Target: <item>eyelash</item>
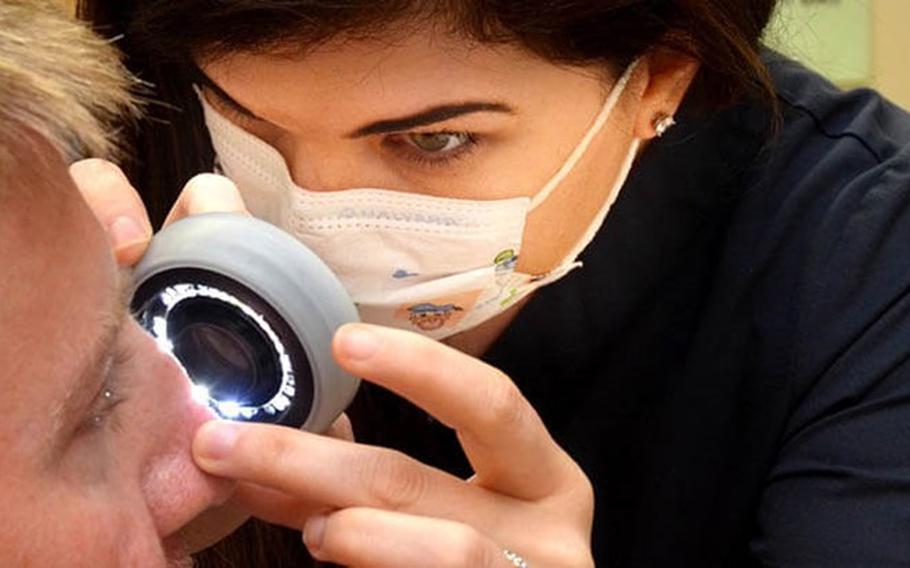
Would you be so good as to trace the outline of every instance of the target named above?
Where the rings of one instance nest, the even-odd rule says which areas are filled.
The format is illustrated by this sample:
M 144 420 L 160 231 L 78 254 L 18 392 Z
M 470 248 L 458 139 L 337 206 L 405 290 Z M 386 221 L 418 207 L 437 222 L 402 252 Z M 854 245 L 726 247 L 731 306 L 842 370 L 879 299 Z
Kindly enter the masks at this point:
M 121 362 L 121 354 L 114 354 L 106 366 L 104 373 L 105 380 L 101 390 L 93 404 L 89 414 L 80 429 L 84 431 L 90 430 L 97 431 L 109 425 L 116 427 L 117 422 L 113 419 L 117 408 L 128 400 L 128 396 L 121 392 L 122 388 L 122 373 L 118 372 Z
M 217 110 L 221 113 L 241 123 L 251 124 L 259 122 L 263 122 L 261 120 L 237 109 L 233 104 L 227 102 L 223 102 L 217 105 Z
M 442 131 L 418 132 L 408 132 L 390 135 L 383 140 L 383 145 L 392 149 L 408 160 L 421 166 L 442 167 L 467 157 L 477 149 L 481 142 L 480 138 L 473 132 L 459 132 L 444 130 Z M 423 151 L 407 139 L 411 136 L 417 135 L 428 136 L 448 136 L 463 137 L 464 141 L 454 149 L 440 152 Z
M 420 166 L 435 167 L 444 167 L 464 158 L 471 154 L 481 144 L 481 139 L 477 134 L 472 132 L 443 130 L 437 131 L 402 132 L 385 136 L 382 142 L 383 146 L 391 149 L 407 160 Z M 414 135 L 433 136 L 464 136 L 465 142 L 455 149 L 441 153 L 422 151 L 404 139 Z M 229 104 L 224 103 L 219 110 L 241 124 L 255 124 L 261 121 L 240 111 Z

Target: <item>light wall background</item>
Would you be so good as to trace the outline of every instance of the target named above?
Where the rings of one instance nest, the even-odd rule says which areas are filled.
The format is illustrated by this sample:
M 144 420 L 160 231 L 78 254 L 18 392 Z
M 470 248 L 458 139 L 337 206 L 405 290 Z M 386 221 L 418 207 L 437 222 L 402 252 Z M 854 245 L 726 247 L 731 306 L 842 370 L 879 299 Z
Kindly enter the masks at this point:
M 910 0 L 782 0 L 774 21 L 765 37 L 768 43 L 819 71 L 844 88 L 867 86 L 875 88 L 905 108 L 910 109 Z
M 910 109 L 910 0 L 782 0 L 777 15 L 765 38 L 770 44 L 821 72 L 845 88 L 868 86 L 875 88 L 906 109 Z M 77 0 L 61 0 L 73 12 Z

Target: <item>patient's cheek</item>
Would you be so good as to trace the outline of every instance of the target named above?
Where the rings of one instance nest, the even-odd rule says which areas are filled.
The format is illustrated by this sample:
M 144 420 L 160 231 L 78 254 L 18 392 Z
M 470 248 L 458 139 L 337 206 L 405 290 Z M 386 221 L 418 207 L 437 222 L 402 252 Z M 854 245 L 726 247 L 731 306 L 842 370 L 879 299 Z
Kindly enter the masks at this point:
M 131 496 L 104 486 L 77 487 L 58 479 L 50 483 L 36 482 L 33 493 L 21 487 L 12 497 L 3 490 L 0 494 L 3 516 L 0 526 L 0 566 L 58 566 L 62 565 L 159 567 L 164 565 L 161 546 L 142 501 L 135 494 Z
M 61 478 L 68 484 L 72 486 L 97 487 L 112 482 L 119 482 L 120 472 L 114 471 L 116 458 L 114 455 L 106 432 L 91 432 L 79 436 L 71 442 L 60 459 L 59 470 Z

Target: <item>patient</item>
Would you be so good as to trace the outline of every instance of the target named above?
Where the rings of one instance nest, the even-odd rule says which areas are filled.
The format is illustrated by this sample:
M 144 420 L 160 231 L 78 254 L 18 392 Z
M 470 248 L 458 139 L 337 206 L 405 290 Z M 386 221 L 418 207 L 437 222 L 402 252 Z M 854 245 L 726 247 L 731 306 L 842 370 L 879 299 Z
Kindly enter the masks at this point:
M 82 198 L 66 165 L 86 155 L 111 156 L 111 124 L 132 107 L 125 89 L 127 81 L 110 48 L 58 12 L 54 3 L 35 0 L 4 0 L 0 7 L 0 393 L 0 566 L 166 566 L 187 562 L 178 537 L 180 529 L 203 510 L 225 499 L 225 486 L 195 468 L 189 450 L 191 437 L 209 414 L 190 400 L 187 379 L 172 360 L 162 354 L 126 313 L 124 287 L 107 236 Z

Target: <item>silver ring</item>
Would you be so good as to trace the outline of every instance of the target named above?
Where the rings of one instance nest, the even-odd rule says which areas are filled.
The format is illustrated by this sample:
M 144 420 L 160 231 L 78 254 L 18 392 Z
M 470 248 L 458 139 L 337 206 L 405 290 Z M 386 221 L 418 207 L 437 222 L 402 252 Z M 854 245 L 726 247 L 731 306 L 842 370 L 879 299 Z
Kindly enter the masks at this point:
M 503 553 L 507 560 L 509 560 L 512 564 L 514 566 L 518 568 L 529 568 L 527 563 L 522 557 L 515 553 L 504 548 Z

